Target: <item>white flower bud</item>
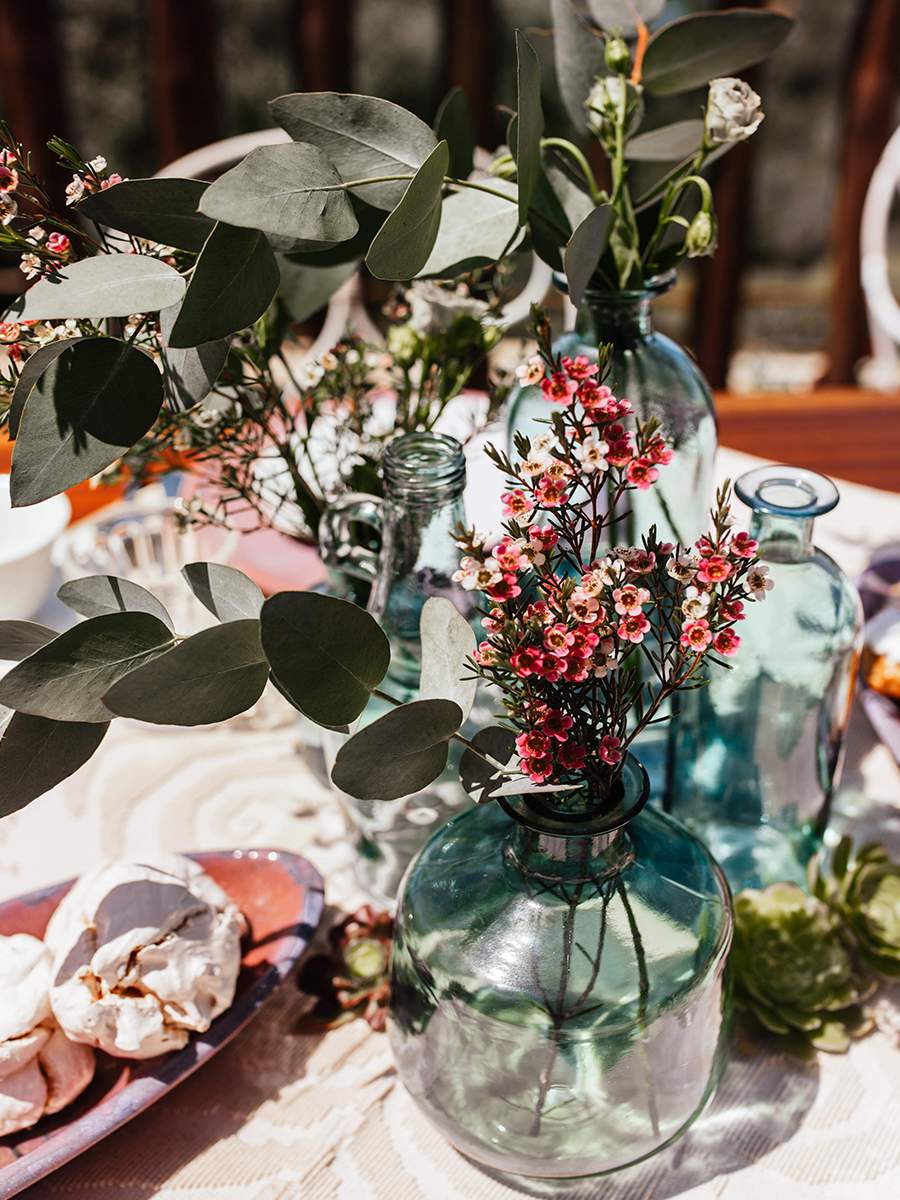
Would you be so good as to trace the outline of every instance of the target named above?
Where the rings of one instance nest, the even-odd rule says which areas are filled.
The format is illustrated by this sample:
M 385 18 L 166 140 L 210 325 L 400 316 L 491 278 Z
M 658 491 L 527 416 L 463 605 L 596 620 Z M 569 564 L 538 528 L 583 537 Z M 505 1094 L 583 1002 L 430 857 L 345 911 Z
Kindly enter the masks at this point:
M 586 103 L 588 128 L 601 139 L 613 133 L 621 106 L 625 105 L 624 133 L 627 138 L 642 119 L 643 105 L 640 88 L 630 83 L 623 75 L 610 75 L 597 78 L 590 91 Z
M 759 95 L 743 80 L 732 77 L 723 77 L 710 81 L 706 117 L 706 130 L 707 140 L 710 145 L 738 142 L 746 139 L 754 133 L 764 118 Z
M 701 210 L 694 217 L 685 235 L 684 249 L 687 257 L 699 257 L 713 254 L 715 250 L 716 238 L 715 224 L 711 213 Z

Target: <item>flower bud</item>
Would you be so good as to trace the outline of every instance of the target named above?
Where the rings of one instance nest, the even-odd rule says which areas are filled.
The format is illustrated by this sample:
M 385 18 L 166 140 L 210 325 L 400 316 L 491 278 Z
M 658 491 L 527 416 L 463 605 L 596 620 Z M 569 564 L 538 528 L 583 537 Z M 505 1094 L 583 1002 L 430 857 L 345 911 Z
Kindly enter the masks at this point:
M 415 359 L 419 351 L 419 336 L 409 323 L 390 327 L 387 334 L 387 343 L 389 352 L 401 366 L 411 364 Z
M 639 123 L 643 114 L 642 89 L 632 84 L 619 74 L 596 78 L 586 102 L 588 128 L 602 141 L 613 136 L 621 109 L 624 103 L 625 118 L 624 123 L 624 137 L 629 137 Z
M 701 209 L 694 217 L 685 235 L 684 247 L 687 257 L 699 257 L 709 255 L 715 252 L 716 238 L 715 222 L 711 213 Z
M 747 139 L 755 132 L 764 118 L 759 95 L 744 81 L 734 77 L 723 77 L 711 81 L 709 85 L 708 101 L 705 120 L 707 143 L 711 146 L 724 143 L 733 143 Z
M 616 74 L 626 74 L 630 65 L 631 58 L 628 46 L 624 39 L 614 36 L 608 36 L 606 40 L 605 55 L 605 62 L 608 69 Z

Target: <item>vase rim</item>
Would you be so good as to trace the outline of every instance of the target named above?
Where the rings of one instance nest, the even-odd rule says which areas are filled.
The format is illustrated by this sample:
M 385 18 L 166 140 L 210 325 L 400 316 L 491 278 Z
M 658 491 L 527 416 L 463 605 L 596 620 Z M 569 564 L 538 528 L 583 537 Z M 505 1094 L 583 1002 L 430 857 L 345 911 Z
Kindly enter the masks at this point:
M 735 492 L 742 501 L 755 511 L 782 517 L 810 518 L 819 516 L 833 510 L 839 502 L 839 491 L 831 479 L 817 472 L 784 464 L 768 464 L 745 473 L 735 481 Z
M 620 778 L 628 772 L 634 785 L 632 793 L 637 795 L 632 801 L 623 786 L 623 801 L 611 812 L 591 814 L 582 812 L 572 813 L 556 810 L 548 810 L 540 799 L 541 793 L 516 797 L 497 797 L 497 802 L 507 815 L 519 824 L 535 832 L 565 838 L 579 838 L 612 835 L 623 829 L 635 819 L 646 805 L 650 794 L 649 778 L 645 769 L 638 759 L 627 753 Z
M 655 298 L 665 293 L 675 284 L 678 272 L 674 269 L 647 278 L 641 287 L 632 289 L 586 287 L 584 294 L 584 302 L 588 304 L 597 303 L 628 305 Z M 553 283 L 557 290 L 568 296 L 569 292 L 568 282 L 561 272 L 553 272 Z

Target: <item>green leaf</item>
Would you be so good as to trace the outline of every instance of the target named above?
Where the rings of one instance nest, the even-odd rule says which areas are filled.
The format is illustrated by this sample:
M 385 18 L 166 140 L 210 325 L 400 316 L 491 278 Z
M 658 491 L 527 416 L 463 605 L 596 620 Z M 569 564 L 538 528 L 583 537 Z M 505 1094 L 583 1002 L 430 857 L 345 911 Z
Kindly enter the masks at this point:
M 210 235 L 199 257 L 179 314 L 169 336 L 169 347 L 190 349 L 250 327 L 266 310 L 276 294 L 279 278 L 276 259 L 262 232 L 217 223 Z
M 587 288 L 607 245 L 612 221 L 612 208 L 608 205 L 599 205 L 587 216 L 573 233 L 564 253 L 565 270 L 569 288 L 569 294 L 573 304 L 580 308 Z
M 662 27 L 650 38 L 643 64 L 643 83 L 650 92 L 665 95 L 686 91 L 706 83 L 715 78 L 732 75 L 763 60 L 781 44 L 791 31 L 794 23 L 791 18 L 776 12 L 760 10 L 737 9 L 729 11 L 696 14 L 683 17 Z
M 13 668 L 0 682 L 0 703 L 19 711 L 60 721 L 100 723 L 108 721 L 112 715 L 102 702 L 102 697 L 118 679 L 172 645 L 172 633 L 156 616 L 141 612 L 122 612 L 91 618 L 66 631 Z
M 447 140 L 450 150 L 449 174 L 458 179 L 467 179 L 472 172 L 476 138 L 471 110 L 465 93 L 461 87 L 455 86 L 449 91 L 442 101 L 435 118 L 434 131 L 438 140 Z
M 429 699 L 414 701 L 396 708 L 351 737 L 338 752 L 332 772 L 332 780 L 339 789 L 359 799 L 374 800 L 391 800 L 418 792 L 439 777 L 447 763 L 450 737 L 459 729 L 463 719 L 459 705 L 447 700 Z
M 519 224 L 527 224 L 529 207 L 537 182 L 541 166 L 540 140 L 545 126 L 541 104 L 541 73 L 539 60 L 533 47 L 520 31 L 516 29 L 517 77 L 517 116 L 515 128 L 515 145 L 511 145 L 517 168 Z
M 573 183 L 565 173 L 551 164 L 545 164 L 539 175 L 529 214 L 529 227 L 534 248 L 539 257 L 558 272 L 564 270 L 561 249 L 567 244 L 573 230 L 595 207 L 590 197 Z
M 516 197 L 517 189 L 513 182 L 496 179 L 486 185 L 511 197 L 506 199 L 475 190 L 465 189 L 444 199 L 441 209 L 440 223 L 435 244 L 419 275 L 448 277 L 495 263 L 513 242 L 518 226 Z
M 290 142 L 255 148 L 241 162 L 210 185 L 201 200 L 201 211 L 216 220 L 285 237 L 307 239 L 314 242 L 336 243 L 352 238 L 358 229 L 358 223 L 338 173 L 317 146 Z
M 170 401 L 176 409 L 187 409 L 195 406 L 209 395 L 227 359 L 230 342 L 225 338 L 212 340 L 191 348 L 171 347 L 168 343 L 173 329 L 181 310 L 181 305 L 175 305 L 160 314 L 160 337 L 164 350 L 162 358 L 166 388 Z
M 40 280 L 15 302 L 10 311 L 16 321 L 80 318 L 96 320 L 138 313 L 155 312 L 179 301 L 185 293 L 185 281 L 172 266 L 148 256 L 129 254 L 102 254 L 66 265 L 54 274 Z
M 18 435 L 18 431 L 25 405 L 36 382 L 47 368 L 65 349 L 79 339 L 63 339 L 39 348 L 24 363 L 10 403 L 7 426 L 9 437 L 13 441 Z
M 490 799 L 495 789 L 501 785 L 504 778 L 499 766 L 493 766 L 481 755 L 487 755 L 497 763 L 506 766 L 515 752 L 515 735 L 513 731 L 501 726 L 489 726 L 477 732 L 471 739 L 472 745 L 482 753 L 478 754 L 468 747 L 461 757 L 459 766 L 460 780 L 465 790 L 475 796 L 477 803 Z
M 362 713 L 373 691 L 383 679 L 390 661 L 390 648 L 387 638 L 372 616 L 350 602 L 312 592 L 282 592 L 268 599 L 261 610 L 262 644 L 273 673 L 295 707 L 319 724 L 334 726 L 350 724 Z
M 18 712 L 13 715 L 0 738 L 0 818 L 16 812 L 78 770 L 95 752 L 108 730 L 109 723 L 62 722 Z
M 475 699 L 477 679 L 462 677 L 472 675 L 471 664 L 467 661 L 477 650 L 477 642 L 473 629 L 451 601 L 443 597 L 430 597 L 423 606 L 420 621 L 421 651 L 421 669 L 419 699 L 450 699 L 460 707 L 464 720 L 468 717 Z
M 398 205 L 386 220 L 370 246 L 366 259 L 367 269 L 377 278 L 391 280 L 411 280 L 426 263 L 436 240 L 441 219 L 441 195 L 449 159 L 448 145 L 445 141 L 438 144 L 412 180 Z
M 195 597 L 220 621 L 228 623 L 244 619 L 258 619 L 264 602 L 263 594 L 257 585 L 244 573 L 227 565 L 209 562 L 192 562 L 182 567 L 182 574 Z
M 604 44 L 602 38 L 593 31 L 590 25 L 580 14 L 573 0 L 551 0 L 554 40 L 554 56 L 557 80 L 565 107 L 574 126 L 580 133 L 586 129 L 585 103 L 595 78 L 606 73 L 604 62 Z M 623 11 L 622 20 L 628 19 Z
M 358 232 L 354 237 L 329 248 L 313 247 L 295 250 L 288 252 L 289 261 L 296 264 L 305 264 L 321 268 L 351 262 L 358 263 L 365 255 L 373 239 L 386 219 L 385 211 L 367 204 L 351 192 L 350 201 L 359 224 Z
M 162 603 L 151 593 L 140 585 L 129 580 L 110 575 L 94 575 L 66 582 L 59 588 L 57 595 L 60 601 L 72 610 L 86 617 L 93 617 L 119 612 L 143 612 L 152 614 L 174 632 L 172 619 Z
M 609 32 L 632 33 L 637 29 L 636 17 L 647 24 L 655 19 L 665 8 L 667 0 L 587 0 L 588 9 L 592 18 L 600 27 Z
M 400 106 L 376 97 L 329 92 L 288 94 L 269 103 L 272 117 L 296 142 L 309 143 L 319 148 L 345 182 L 389 175 L 413 175 L 437 146 L 435 135 L 421 120 Z M 400 201 L 406 186 L 405 181 L 391 181 L 353 189 L 368 203 L 379 208 L 392 208 Z
M 107 227 L 178 249 L 195 252 L 201 249 L 212 228 L 212 221 L 197 210 L 200 200 L 209 185 L 205 181 L 176 178 L 149 178 L 129 180 L 86 196 L 77 206 L 76 211 Z
M 106 692 L 103 702 L 116 714 L 155 724 L 191 726 L 216 723 L 245 711 L 254 705 L 264 690 L 268 677 L 268 668 L 260 641 L 258 619 L 243 619 L 206 629 L 184 640 L 168 652 L 129 672 Z
M 57 635 L 55 631 L 41 624 L 22 620 L 0 621 L 0 660 L 21 661 L 54 639 Z
M 681 121 L 640 134 L 630 140 L 625 147 L 625 158 L 638 161 L 661 162 L 675 162 L 695 155 L 701 146 L 704 134 L 704 121 L 697 119 L 690 119 Z
M 22 415 L 12 462 L 11 491 L 13 506 L 33 504 L 61 492 L 107 468 L 147 432 L 159 414 L 163 398 L 163 379 L 152 358 L 132 345 L 113 338 L 91 338 L 70 342 L 34 385 Z
M 358 269 L 359 260 L 321 267 L 314 265 L 297 263 L 284 256 L 280 256 L 278 262 L 280 277 L 279 297 L 292 320 L 299 323 L 305 321 L 323 308 L 335 293 Z

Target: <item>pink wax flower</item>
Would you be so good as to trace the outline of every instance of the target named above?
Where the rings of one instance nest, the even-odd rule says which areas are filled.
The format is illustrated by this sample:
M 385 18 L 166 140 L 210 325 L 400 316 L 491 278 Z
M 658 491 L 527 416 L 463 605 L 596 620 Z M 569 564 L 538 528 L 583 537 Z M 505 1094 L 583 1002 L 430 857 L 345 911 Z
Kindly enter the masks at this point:
M 641 457 L 632 460 L 627 467 L 626 474 L 627 480 L 641 490 L 648 490 L 659 477 L 659 472 L 649 458 Z
M 718 632 L 713 639 L 713 647 L 716 652 L 725 656 L 732 656 L 736 654 L 739 648 L 742 639 L 729 627 Z
M 607 734 L 602 737 L 599 743 L 597 751 L 598 755 L 601 760 L 609 765 L 616 765 L 622 761 L 623 753 L 621 749 L 622 741 L 618 736 Z
M 731 543 L 731 549 L 733 553 L 742 558 L 753 558 L 756 554 L 758 550 L 758 541 L 750 537 L 749 534 L 743 531 L 739 531 L 732 536 Z
M 568 733 L 574 723 L 572 718 L 558 709 L 548 708 L 542 719 L 542 727 L 544 732 L 554 739 L 564 742 L 568 740 Z
M 582 381 L 596 375 L 599 371 L 598 363 L 594 363 L 585 355 L 579 355 L 574 359 L 568 356 L 562 357 L 562 366 L 571 379 Z
M 534 509 L 534 502 L 521 488 L 502 493 L 501 498 L 504 506 L 503 511 L 503 516 L 516 518 L 526 516 Z
M 49 252 L 62 257 L 68 254 L 71 249 L 71 243 L 69 238 L 64 234 L 53 232 L 47 237 L 46 247 Z
M 635 644 L 640 644 L 651 627 L 648 619 L 642 613 L 637 615 L 623 617 L 619 623 L 617 629 L 618 636 L 622 639 Z
M 586 760 L 587 753 L 585 748 L 575 743 L 567 743 L 559 749 L 557 757 L 559 763 L 565 770 L 578 770 L 583 766 Z
M 557 371 L 542 380 L 540 386 L 545 398 L 554 403 L 566 407 L 571 405 L 578 386 L 575 381 L 568 378 L 563 372 Z
M 702 558 L 697 573 L 697 577 L 702 583 L 713 584 L 725 581 L 732 573 L 732 567 L 725 557 L 719 554 L 713 554 Z
M 629 583 L 623 587 L 614 589 L 612 593 L 616 612 L 621 615 L 635 616 L 641 613 L 643 605 L 647 603 L 651 598 L 648 590 Z
M 684 648 L 699 653 L 704 652 L 712 640 L 712 635 L 709 628 L 709 622 L 704 618 L 684 622 L 680 638 L 680 645 Z

